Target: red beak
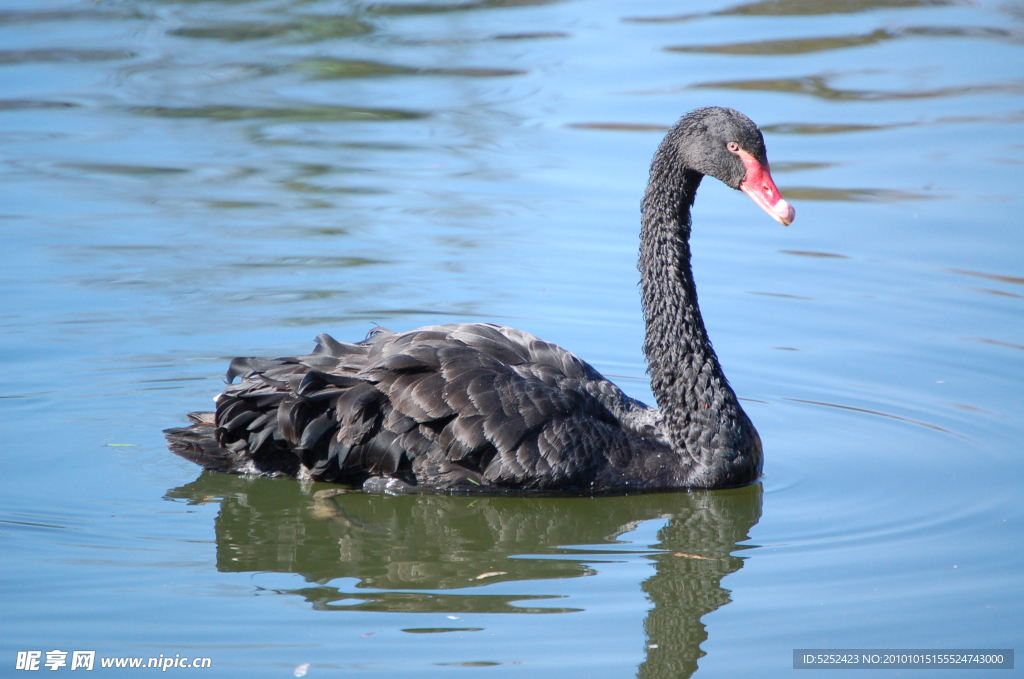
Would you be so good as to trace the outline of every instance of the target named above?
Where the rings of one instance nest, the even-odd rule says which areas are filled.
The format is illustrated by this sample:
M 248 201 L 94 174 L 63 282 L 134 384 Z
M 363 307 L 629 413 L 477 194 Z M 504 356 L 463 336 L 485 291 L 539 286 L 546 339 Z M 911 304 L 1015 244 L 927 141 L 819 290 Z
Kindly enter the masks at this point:
M 772 178 L 767 163 L 762 165 L 755 157 L 741 149 L 735 152 L 743 161 L 746 167 L 746 177 L 741 183 L 739 188 L 771 216 L 785 226 L 791 224 L 795 217 L 795 209 L 783 199 Z

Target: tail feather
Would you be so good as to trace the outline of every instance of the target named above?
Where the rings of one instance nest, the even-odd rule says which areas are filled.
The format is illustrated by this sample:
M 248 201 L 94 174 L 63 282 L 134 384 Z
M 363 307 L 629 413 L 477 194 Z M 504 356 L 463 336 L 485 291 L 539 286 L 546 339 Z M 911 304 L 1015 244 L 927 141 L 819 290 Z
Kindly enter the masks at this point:
M 228 472 L 234 471 L 237 461 L 233 453 L 217 444 L 215 433 L 215 412 L 200 412 L 187 415 L 193 423 L 190 427 L 172 428 L 164 431 L 170 450 L 176 454 L 209 470 Z
M 296 476 L 299 470 L 299 458 L 283 443 L 276 441 L 273 435 L 277 432 L 277 427 L 267 427 L 259 432 L 253 445 L 245 438 L 222 444 L 225 429 L 216 427 L 216 413 L 200 412 L 187 415 L 193 424 L 187 427 L 166 429 L 164 433 L 170 450 L 183 458 L 201 466 L 205 469 L 218 472 L 275 476 Z M 239 427 L 244 428 L 244 423 L 239 423 Z

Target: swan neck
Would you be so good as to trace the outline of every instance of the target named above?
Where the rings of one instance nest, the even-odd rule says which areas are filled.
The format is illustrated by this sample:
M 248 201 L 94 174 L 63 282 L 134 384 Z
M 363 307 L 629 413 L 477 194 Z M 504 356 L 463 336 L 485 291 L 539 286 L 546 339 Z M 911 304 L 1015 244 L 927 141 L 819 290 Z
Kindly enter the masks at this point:
M 728 384 L 709 339 L 699 308 L 691 264 L 689 241 L 691 225 L 690 211 L 703 174 L 689 169 L 673 173 L 658 165 L 657 158 L 643 204 L 640 263 L 641 286 L 646 327 L 644 350 L 647 359 L 652 391 L 662 412 L 666 436 L 678 452 L 689 454 L 696 462 L 710 466 L 713 450 L 704 439 L 724 423 L 736 424 L 744 416 L 734 393 Z

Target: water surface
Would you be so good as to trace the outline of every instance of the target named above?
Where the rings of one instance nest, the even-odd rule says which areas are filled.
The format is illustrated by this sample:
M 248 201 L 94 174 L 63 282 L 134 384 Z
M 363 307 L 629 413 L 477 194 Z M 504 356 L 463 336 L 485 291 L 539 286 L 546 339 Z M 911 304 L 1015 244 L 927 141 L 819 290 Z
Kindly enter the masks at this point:
M 98 657 L 208 656 L 217 675 L 276 676 L 385 673 L 395 675 L 789 676 L 794 648 L 1014 648 L 1024 617 L 1021 443 L 1024 363 L 1024 133 L 1024 13 L 1014 3 L 922 1 L 601 2 L 8 1 L 0 4 L 0 342 L 2 652 L 0 666 L 12 671 L 18 650 L 95 650 Z M 741 195 L 711 180 L 702 185 L 694 212 L 694 268 L 706 324 L 726 372 L 765 442 L 765 477 L 749 489 L 610 498 L 368 497 L 295 482 L 207 475 L 165 451 L 161 431 L 208 405 L 232 356 L 304 354 L 319 331 L 354 341 L 379 324 L 396 331 L 458 319 L 511 324 L 575 351 L 641 401 L 653 402 L 645 376 L 636 258 L 639 206 L 651 157 L 664 131 L 684 112 L 701 105 L 735 106 L 762 125 L 776 183 L 797 210 L 796 223 L 783 230 Z

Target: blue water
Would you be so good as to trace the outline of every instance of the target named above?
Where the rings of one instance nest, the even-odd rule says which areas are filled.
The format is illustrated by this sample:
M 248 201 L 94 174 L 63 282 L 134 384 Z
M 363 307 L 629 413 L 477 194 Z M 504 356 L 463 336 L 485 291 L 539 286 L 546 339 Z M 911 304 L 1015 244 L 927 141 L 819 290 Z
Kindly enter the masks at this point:
M 1024 12 L 1014 3 L 823 1 L 357 3 L 295 0 L 172 2 L 2 0 L 0 4 L 0 632 L 0 676 L 15 674 L 18 651 L 68 651 L 95 650 L 98 674 L 101 657 L 209 657 L 214 676 L 432 675 L 651 677 L 790 676 L 793 648 L 1015 648 L 1023 627 L 1024 241 Z M 665 130 L 684 112 L 704 104 L 736 107 L 763 127 L 774 179 L 798 215 L 784 230 L 739 194 L 709 179 L 701 186 L 693 216 L 694 269 L 706 325 L 725 370 L 765 443 L 765 477 L 746 490 L 617 498 L 488 498 L 331 496 L 326 486 L 205 474 L 167 451 L 160 431 L 209 406 L 232 356 L 304 354 L 319 331 L 354 341 L 379 324 L 396 331 L 442 321 L 485 320 L 513 325 L 569 348 L 649 404 L 636 266 L 640 204 L 650 159 Z M 915 676 L 1009 676 L 1012 671 L 915 670 Z

